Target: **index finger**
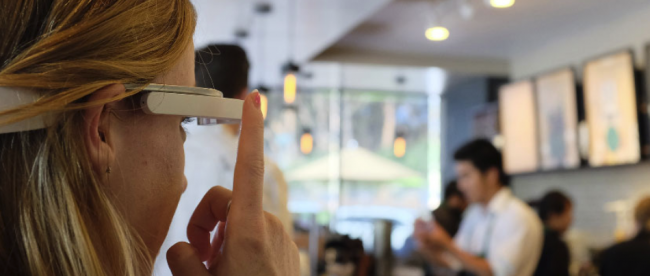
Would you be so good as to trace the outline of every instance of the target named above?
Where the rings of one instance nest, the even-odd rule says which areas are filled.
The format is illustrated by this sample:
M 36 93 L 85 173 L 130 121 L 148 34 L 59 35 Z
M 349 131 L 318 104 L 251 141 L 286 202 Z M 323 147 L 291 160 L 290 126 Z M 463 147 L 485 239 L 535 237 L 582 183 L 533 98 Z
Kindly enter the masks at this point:
M 260 98 L 259 94 L 256 90 L 245 99 L 242 116 L 241 127 L 234 178 L 231 211 L 233 214 L 238 213 L 246 214 L 245 217 L 254 216 L 263 216 L 263 211 L 262 205 L 263 193 L 264 157 L 264 145 L 263 141 L 264 121 L 260 108 Z M 233 215 L 233 218 L 241 216 Z
M 210 189 L 199 203 L 191 217 L 187 229 L 188 242 L 198 250 L 202 262 L 207 260 L 211 252 L 210 236 L 218 222 L 225 222 L 228 215 L 228 203 L 231 199 L 231 192 L 221 186 L 217 186 Z

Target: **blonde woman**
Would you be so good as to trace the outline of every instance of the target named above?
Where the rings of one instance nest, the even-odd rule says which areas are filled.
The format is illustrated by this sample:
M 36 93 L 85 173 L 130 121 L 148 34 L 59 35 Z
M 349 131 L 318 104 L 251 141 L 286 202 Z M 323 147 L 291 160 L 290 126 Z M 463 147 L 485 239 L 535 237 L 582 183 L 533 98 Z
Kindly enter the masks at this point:
M 0 2 L 0 164 L 0 275 L 151 275 L 152 263 L 164 239 L 180 196 L 185 188 L 182 116 L 146 114 L 138 106 L 142 88 L 151 83 L 185 86 L 194 86 L 194 56 L 192 40 L 196 16 L 189 0 L 15 0 Z M 211 189 L 199 204 L 188 225 L 189 244 L 180 242 L 167 252 L 169 265 L 174 275 L 298 275 L 297 251 L 277 219 L 262 211 L 263 139 L 263 121 L 259 107 L 259 94 L 253 93 L 245 101 L 233 192 L 220 188 Z M 210 233 L 216 228 L 217 233 L 211 242 Z

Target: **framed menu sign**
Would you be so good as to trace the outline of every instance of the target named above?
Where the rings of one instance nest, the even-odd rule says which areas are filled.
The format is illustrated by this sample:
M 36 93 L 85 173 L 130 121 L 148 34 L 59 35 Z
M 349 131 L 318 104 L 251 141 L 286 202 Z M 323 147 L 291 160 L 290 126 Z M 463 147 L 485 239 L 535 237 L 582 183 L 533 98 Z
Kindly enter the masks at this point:
M 502 149 L 503 156 L 504 168 L 506 172 L 512 174 L 532 172 L 538 170 L 538 159 L 535 102 L 533 90 L 533 85 L 531 81 L 523 81 L 502 86 L 499 92 L 499 120 L 504 141 L 503 151 Z
M 589 165 L 596 167 L 635 163 L 639 161 L 641 157 L 637 111 L 637 105 L 632 54 L 628 51 L 615 54 L 596 59 L 586 63 L 584 70 L 584 86 L 586 118 L 589 130 Z
M 535 79 L 535 85 L 537 104 L 537 117 L 539 120 L 539 148 L 541 167 L 543 170 L 566 169 L 576 168 L 580 166 L 580 159 L 577 136 L 578 132 L 578 112 L 577 108 L 575 74 L 571 69 L 567 68 L 543 75 Z

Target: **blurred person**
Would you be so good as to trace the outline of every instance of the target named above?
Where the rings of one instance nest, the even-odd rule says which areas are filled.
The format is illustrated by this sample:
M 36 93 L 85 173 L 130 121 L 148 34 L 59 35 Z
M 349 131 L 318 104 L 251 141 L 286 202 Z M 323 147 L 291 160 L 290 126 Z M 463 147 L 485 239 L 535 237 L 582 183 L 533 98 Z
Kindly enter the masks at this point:
M 240 133 L 240 124 L 231 124 L 207 126 L 199 126 L 195 124 L 190 124 L 185 126 L 188 132 L 187 139 L 184 145 L 186 157 L 185 175 L 193 185 L 188 187 L 181 198 L 164 245 L 163 249 L 177 242 L 187 240 L 185 229 L 188 222 L 202 195 L 212 187 L 218 185 L 233 190 L 233 174 L 237 160 L 238 137 Z M 213 44 L 196 51 L 196 61 L 195 65 L 196 83 L 198 87 L 213 88 L 222 92 L 225 98 L 245 99 L 248 93 L 249 62 L 245 50 L 238 45 Z M 287 185 L 283 174 L 276 164 L 265 156 L 264 161 L 263 206 L 264 210 L 278 217 L 282 223 L 286 231 L 293 238 L 293 224 L 292 217 L 287 207 L 288 199 Z M 163 258 L 159 256 L 156 266 L 156 275 L 171 275 Z
M 436 265 L 447 267 L 460 271 L 461 275 L 498 276 L 532 276 L 541 253 L 543 238 L 542 224 L 533 210 L 526 204 L 512 195 L 508 187 L 509 179 L 504 171 L 500 152 L 488 140 L 475 140 L 458 149 L 454 156 L 458 178 L 458 186 L 471 205 L 466 212 L 459 229 L 454 239 L 437 223 L 428 226 L 420 220 L 416 236 L 420 243 L 422 252 Z
M 539 263 L 535 272 L 534 276 L 569 276 L 570 254 L 568 246 L 562 238 L 570 226 L 573 220 L 573 205 L 570 199 L 564 194 L 558 191 L 551 191 L 545 195 L 537 204 L 538 214 L 544 225 L 544 240 L 542 252 Z
M 451 236 L 455 236 L 459 229 L 463 214 L 468 205 L 462 192 L 458 188 L 456 180 L 449 182 L 445 189 L 443 201 L 440 206 L 432 212 L 433 219 L 442 226 L 445 231 Z
M 453 237 L 457 232 L 461 222 L 463 213 L 467 205 L 467 203 L 462 192 L 458 189 L 456 180 L 452 180 L 446 185 L 443 200 L 440 206 L 435 210 L 431 212 L 432 218 L 437 222 Z M 437 275 L 441 272 L 434 272 L 427 262 L 424 256 L 416 250 L 416 240 L 413 234 L 405 240 L 404 246 L 400 250 L 396 252 L 396 256 L 403 258 L 403 262 L 405 266 L 422 268 L 425 276 Z M 414 233 L 421 231 L 418 227 L 421 227 L 417 222 L 414 226 Z M 432 269 L 437 271 L 437 268 Z
M 650 275 L 650 197 L 645 197 L 638 202 L 634 211 L 634 216 L 638 231 L 637 235 L 632 239 L 613 246 L 602 252 L 599 258 L 598 263 L 601 276 L 611 276 L 618 275 L 633 276 Z
M 445 187 L 445 189 L 442 202 L 439 207 L 430 213 L 432 219 L 435 219 L 452 237 L 457 232 L 461 222 L 463 213 L 467 206 L 467 203 L 462 193 L 458 188 L 456 180 L 451 180 Z M 405 258 L 409 258 L 409 255 L 415 252 L 415 243 L 413 235 L 412 235 L 406 239 L 405 244 L 397 253 L 397 255 Z
M 190 134 L 186 143 L 186 155 L 192 158 L 196 156 L 197 160 L 189 164 L 198 166 L 186 169 L 186 174 L 195 174 L 198 182 L 206 180 L 212 175 L 226 176 L 213 184 L 220 185 L 227 188 L 232 187 L 232 176 L 227 172 L 232 172 L 236 163 L 236 149 L 241 126 L 237 124 L 229 124 L 225 125 L 218 125 L 211 128 L 188 126 Z M 248 81 L 250 65 L 245 50 L 238 45 L 218 44 L 213 44 L 196 51 L 197 64 L 195 68 L 196 72 L 197 86 L 216 89 L 221 91 L 225 98 L 245 99 L 248 93 Z M 265 210 L 279 218 L 288 233 L 292 234 L 294 229 L 292 216 L 288 209 L 288 187 L 283 173 L 275 162 L 265 156 L 264 195 L 263 205 Z M 205 146 L 206 139 L 215 139 L 221 144 L 234 145 L 234 147 L 213 147 L 216 152 L 209 151 Z M 208 171 L 215 166 L 226 173 L 211 172 L 206 174 L 203 170 L 207 166 Z M 210 157 L 211 152 L 219 155 Z
M 184 116 L 148 114 L 140 106 L 141 90 L 151 83 L 192 87 L 195 83 L 193 34 L 197 16 L 189 0 L 80 1 L 76 0 L 2 1 L 0 12 L 0 139 L 0 275 L 151 275 L 154 260 L 165 237 L 181 195 L 187 184 L 184 174 Z M 210 189 L 202 199 L 187 226 L 190 243 L 178 243 L 167 252 L 170 267 L 176 276 L 195 275 L 298 275 L 298 253 L 278 219 L 262 210 L 263 123 L 259 94 L 251 94 L 243 104 L 242 126 L 233 193 L 221 187 Z M 210 233 L 215 231 L 217 237 L 211 241 Z
M 351 239 L 348 235 L 332 237 L 324 246 L 323 259 L 320 268 L 319 275 L 326 276 L 363 276 L 368 275 L 370 260 L 368 256 L 367 257 L 361 239 Z

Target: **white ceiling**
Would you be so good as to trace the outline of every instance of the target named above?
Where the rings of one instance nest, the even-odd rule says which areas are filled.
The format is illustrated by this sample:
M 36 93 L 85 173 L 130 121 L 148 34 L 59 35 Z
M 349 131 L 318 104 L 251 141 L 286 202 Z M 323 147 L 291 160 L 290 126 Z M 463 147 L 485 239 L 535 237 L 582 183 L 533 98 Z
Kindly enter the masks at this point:
M 257 85 L 263 83 L 268 86 L 280 85 L 281 78 L 281 66 L 291 59 L 303 64 L 335 42 L 391 0 L 192 0 L 198 14 L 197 29 L 195 35 L 195 47 L 199 48 L 211 43 L 238 43 L 246 49 L 251 63 L 251 85 Z M 260 2 L 266 2 L 272 4 L 272 13 L 265 15 L 259 15 L 254 12 L 254 5 Z M 248 30 L 250 37 L 238 41 L 234 34 L 237 27 Z
M 320 54 L 316 59 L 329 61 L 346 60 L 357 62 L 384 63 L 438 66 L 458 72 L 472 73 L 509 74 L 509 60 L 514 57 L 545 46 L 547 42 L 576 34 L 622 18 L 640 8 L 647 8 L 650 4 L 649 0 L 517 0 L 513 7 L 506 9 L 495 9 L 487 6 L 483 0 L 467 0 L 474 8 L 474 16 L 467 20 L 462 18 L 459 12 L 459 4 L 464 0 L 433 1 L 415 0 L 396 0 L 389 3 Z M 424 36 L 424 30 L 436 21 L 450 29 L 450 38 L 442 42 L 430 42 Z M 432 2 L 443 3 L 432 6 Z

